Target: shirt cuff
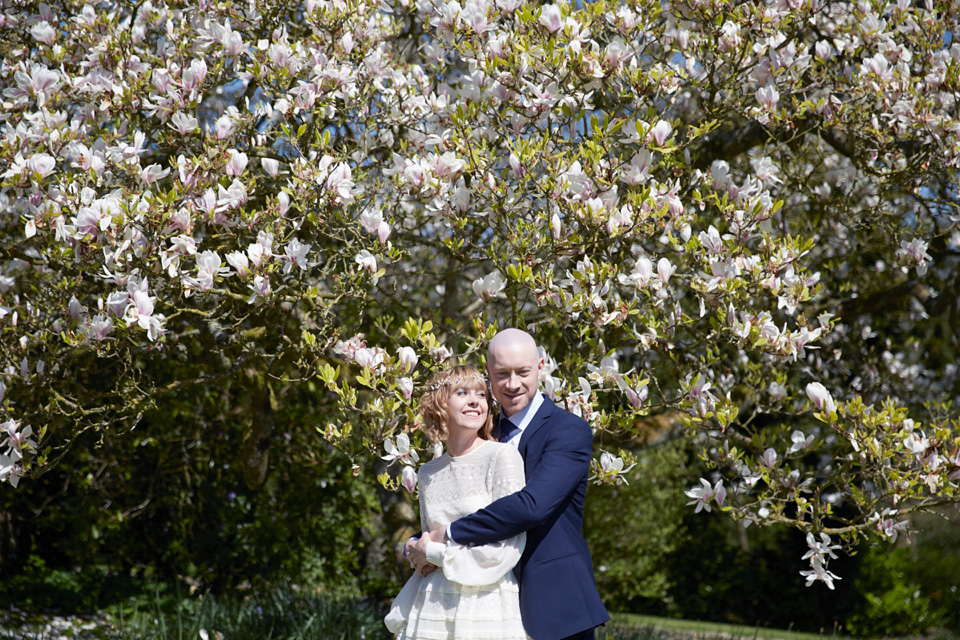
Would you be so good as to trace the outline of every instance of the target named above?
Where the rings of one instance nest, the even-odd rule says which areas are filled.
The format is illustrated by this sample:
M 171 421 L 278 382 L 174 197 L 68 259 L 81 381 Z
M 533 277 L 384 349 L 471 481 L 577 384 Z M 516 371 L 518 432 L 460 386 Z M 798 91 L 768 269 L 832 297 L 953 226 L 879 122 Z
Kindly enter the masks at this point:
M 443 556 L 444 551 L 447 545 L 431 541 L 427 543 L 426 550 L 426 557 L 428 561 L 436 566 L 442 566 Z
M 457 541 L 453 538 L 452 531 L 452 524 L 454 523 L 449 523 L 451 524 L 446 525 L 446 537 L 448 541 L 455 543 L 457 543 Z
M 409 562 L 406 553 L 406 543 L 412 540 L 418 540 L 420 536 L 411 536 L 401 547 L 401 553 L 402 557 L 405 561 Z

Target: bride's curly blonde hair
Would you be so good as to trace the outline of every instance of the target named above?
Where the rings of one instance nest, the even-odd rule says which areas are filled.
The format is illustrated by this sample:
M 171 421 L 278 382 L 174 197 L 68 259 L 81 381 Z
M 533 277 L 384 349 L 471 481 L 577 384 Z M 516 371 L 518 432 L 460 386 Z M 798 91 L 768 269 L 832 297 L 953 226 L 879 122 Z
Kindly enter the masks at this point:
M 492 407 L 486 380 L 479 370 L 469 365 L 457 365 L 436 373 L 427 383 L 426 390 L 420 398 L 419 409 L 421 416 L 421 428 L 432 442 L 444 441 L 448 435 L 447 421 L 448 422 L 447 406 L 450 393 L 457 389 L 482 390 L 486 392 L 487 415 L 485 423 L 478 432 L 480 439 L 491 440 L 492 422 Z

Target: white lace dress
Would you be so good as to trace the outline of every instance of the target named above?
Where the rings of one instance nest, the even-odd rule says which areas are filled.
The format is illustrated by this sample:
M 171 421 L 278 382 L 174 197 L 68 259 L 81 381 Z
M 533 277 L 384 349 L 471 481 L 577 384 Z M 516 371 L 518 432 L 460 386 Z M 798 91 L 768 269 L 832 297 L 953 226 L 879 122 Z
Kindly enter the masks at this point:
M 425 577 L 414 574 L 402 589 L 385 621 L 388 627 L 401 640 L 527 640 L 520 618 L 518 583 L 511 572 L 523 552 L 525 533 L 502 542 L 472 547 L 449 543 L 428 543 L 427 558 L 439 568 Z M 445 454 L 423 465 L 419 472 L 419 495 L 422 529 L 426 531 L 472 513 L 501 497 L 516 492 L 524 486 L 523 460 L 513 446 L 485 440 L 477 449 L 456 458 Z

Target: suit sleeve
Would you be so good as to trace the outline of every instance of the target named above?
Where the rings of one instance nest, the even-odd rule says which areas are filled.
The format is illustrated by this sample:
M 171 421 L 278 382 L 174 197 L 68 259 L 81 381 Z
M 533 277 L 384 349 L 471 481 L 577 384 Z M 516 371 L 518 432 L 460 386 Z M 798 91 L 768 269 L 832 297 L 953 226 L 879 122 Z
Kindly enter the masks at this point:
M 443 544 L 429 541 L 426 551 L 428 561 L 440 567 L 448 580 L 467 586 L 482 586 L 496 583 L 518 563 L 524 549 L 526 534 L 521 532 L 506 539 L 477 546 L 468 546 L 449 541 Z M 515 492 L 524 486 L 523 462 L 518 451 L 511 446 L 503 446 L 494 464 L 492 482 L 493 496 L 498 497 Z
M 588 474 L 592 449 L 592 431 L 583 421 L 567 420 L 560 424 L 544 426 L 548 431 L 544 449 L 524 488 L 520 491 L 496 500 L 487 507 L 452 523 L 449 529 L 451 537 L 459 543 L 466 545 L 482 545 L 509 538 L 544 523 L 560 510 Z

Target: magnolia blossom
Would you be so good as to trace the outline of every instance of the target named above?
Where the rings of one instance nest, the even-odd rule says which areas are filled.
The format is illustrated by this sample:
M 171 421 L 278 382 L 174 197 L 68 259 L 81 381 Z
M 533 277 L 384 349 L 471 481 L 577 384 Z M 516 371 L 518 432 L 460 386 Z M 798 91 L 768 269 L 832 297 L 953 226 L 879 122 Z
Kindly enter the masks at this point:
M 414 349 L 408 346 L 399 347 L 397 359 L 404 372 L 409 373 L 413 371 L 418 363 L 419 359 Z
M 414 384 L 412 378 L 408 377 L 402 377 L 397 380 L 397 386 L 400 391 L 405 399 L 409 400 L 412 396 L 414 388 Z
M 599 462 L 593 465 L 595 469 L 594 479 L 604 482 L 610 482 L 618 485 L 623 484 L 628 484 L 625 474 L 632 469 L 635 465 L 624 468 L 624 462 L 622 458 L 605 451 L 600 454 Z
M 897 257 L 915 266 L 919 276 L 925 275 L 928 267 L 928 263 L 932 258 L 927 251 L 928 243 L 918 238 L 913 239 L 901 241 L 900 247 L 896 253 Z
M 766 468 L 771 469 L 775 466 L 778 456 L 776 451 L 772 448 L 767 448 L 764 452 L 759 459 L 759 463 Z
M 308 268 L 306 257 L 311 248 L 312 244 L 303 244 L 296 238 L 292 238 L 285 248 L 284 264 L 283 273 L 288 275 L 295 264 L 302 272 Z
M 4 481 L 9 482 L 15 489 L 18 485 L 19 481 L 23 474 L 23 469 L 19 461 L 13 457 L 6 454 L 0 454 L 0 481 Z
M 692 499 L 687 505 L 696 504 L 695 513 L 699 513 L 702 509 L 710 513 L 712 509 L 710 501 L 716 501 L 717 507 L 722 507 L 726 497 L 726 489 L 724 488 L 722 479 L 716 481 L 713 486 L 705 478 L 700 479 L 701 486 L 692 488 L 686 491 L 685 494 Z
M 672 132 L 672 125 L 668 122 L 660 119 L 651 129 L 648 137 L 649 141 L 654 142 L 658 147 L 662 147 L 670 136 Z
M 29 438 L 33 433 L 32 426 L 27 426 L 21 430 L 17 420 L 9 419 L 0 425 L 0 436 L 7 436 L 0 444 L 7 447 L 6 455 L 16 460 L 22 460 L 24 451 L 29 451 L 36 448 L 36 443 Z
M 214 287 L 216 278 L 231 274 L 229 269 L 222 265 L 222 261 L 219 255 L 214 251 L 204 251 L 196 256 L 197 268 L 197 277 L 195 278 L 184 276 L 183 281 L 188 293 L 193 289 L 203 292 L 209 291 Z
M 144 289 L 137 289 L 130 293 L 124 315 L 124 319 L 128 325 L 136 324 L 147 331 L 149 340 L 154 341 L 164 333 L 163 323 L 165 319 L 163 315 L 154 312 L 154 297 L 149 296 L 146 290 L 146 281 L 143 281 Z
M 791 445 L 787 451 L 787 455 L 801 451 L 809 447 L 814 442 L 814 435 L 806 436 L 802 431 L 794 430 L 791 435 Z
M 543 4 L 541 8 L 539 23 L 547 29 L 551 33 L 556 33 L 563 26 L 563 18 L 561 10 L 559 6 L 555 4 Z
M 841 578 L 826 569 L 828 559 L 837 557 L 833 550 L 840 549 L 839 545 L 832 544 L 829 534 L 821 532 L 819 539 L 811 533 L 807 534 L 806 539 L 809 549 L 801 559 L 809 559 L 811 566 L 810 570 L 800 572 L 806 579 L 806 586 L 810 586 L 816 581 L 823 581 L 832 591 L 834 588 L 833 581 Z
M 27 162 L 29 169 L 44 178 L 51 174 L 56 167 L 56 162 L 55 158 L 46 153 L 40 153 L 30 157 Z
M 405 465 L 413 465 L 419 461 L 419 455 L 416 450 L 410 447 L 410 443 L 409 436 L 405 433 L 400 433 L 396 439 L 396 444 L 392 441 L 388 439 L 384 441 L 384 448 L 387 454 L 380 458 L 390 464 L 397 460 Z
M 279 170 L 279 162 L 277 159 L 264 157 L 260 159 L 261 166 L 267 175 L 271 177 L 277 177 Z
M 256 275 L 252 284 L 248 285 L 248 286 L 253 292 L 248 301 L 249 304 L 257 303 L 268 298 L 272 292 L 271 282 L 267 276 L 260 275 Z
M 891 543 L 895 543 L 899 534 L 908 532 L 909 528 L 909 520 L 895 521 L 894 516 L 898 513 L 896 510 L 884 509 L 882 514 L 874 512 L 872 518 L 876 523 L 877 529 L 881 535 L 890 539 Z
M 385 358 L 385 354 L 382 349 L 365 347 L 356 350 L 354 357 L 356 362 L 362 367 L 366 369 L 378 369 L 383 363 Z
M 489 301 L 498 297 L 503 297 L 502 293 L 506 287 L 506 283 L 503 280 L 499 271 L 494 271 L 481 278 L 475 279 L 472 284 L 473 291 L 484 301 Z
M 669 281 L 670 277 L 675 273 L 677 268 L 665 257 L 659 260 L 657 264 L 657 271 L 661 281 L 665 284 Z
M 836 405 L 831 395 L 821 383 L 817 382 L 807 383 L 806 390 L 806 394 L 810 400 L 814 403 L 818 410 L 826 412 L 828 415 L 836 412 Z
M 95 342 L 99 342 L 107 339 L 114 329 L 114 322 L 112 318 L 97 313 L 97 315 L 85 321 L 81 327 L 81 331 L 88 340 Z
M 238 251 L 234 251 L 225 256 L 226 260 L 239 276 L 246 276 L 250 269 L 250 262 L 246 254 Z
M 688 395 L 696 408 L 699 415 L 703 417 L 715 410 L 716 397 L 709 391 L 712 385 L 703 374 L 697 373 L 695 377 L 691 374 L 687 374 L 685 378 L 681 381 L 681 386 Z
M 196 117 L 190 116 L 181 112 L 176 112 L 171 118 L 171 122 L 169 126 L 178 132 L 182 136 L 184 136 L 198 128 L 199 122 Z
M 800 575 L 805 577 L 807 587 L 811 586 L 816 581 L 823 581 L 831 591 L 835 589 L 833 581 L 842 579 L 840 577 L 828 570 L 826 568 L 822 561 L 815 559 L 810 561 L 812 569 L 799 571 Z
M 412 493 L 416 488 L 418 480 L 418 476 L 416 470 L 411 466 L 404 466 L 401 473 L 401 484 L 407 491 Z
M 248 163 L 248 157 L 246 153 L 240 152 L 235 149 L 229 149 L 229 158 L 225 167 L 225 173 L 229 176 L 240 176 L 244 171 Z
M 376 257 L 367 250 L 365 249 L 357 253 L 354 259 L 357 264 L 363 269 L 375 274 L 377 271 L 377 262 Z
M 381 243 L 385 243 L 389 237 L 391 232 L 391 228 L 389 224 L 383 220 L 381 209 L 375 209 L 368 209 L 362 212 L 360 216 L 360 221 L 364 228 L 367 232 L 376 234 Z

